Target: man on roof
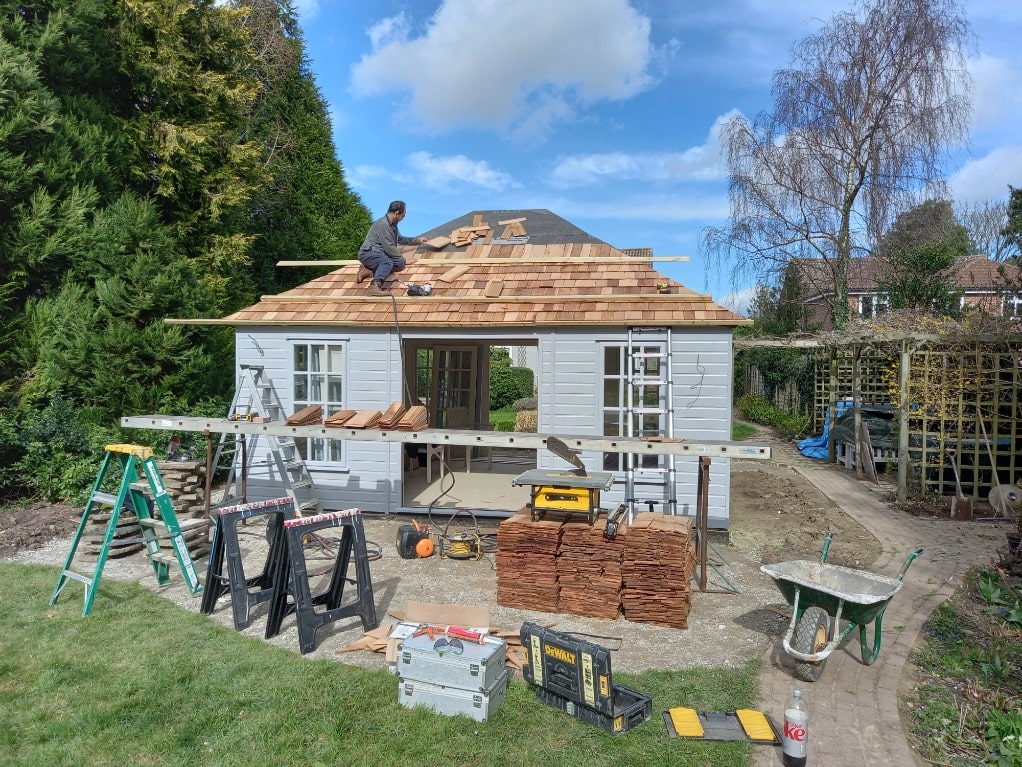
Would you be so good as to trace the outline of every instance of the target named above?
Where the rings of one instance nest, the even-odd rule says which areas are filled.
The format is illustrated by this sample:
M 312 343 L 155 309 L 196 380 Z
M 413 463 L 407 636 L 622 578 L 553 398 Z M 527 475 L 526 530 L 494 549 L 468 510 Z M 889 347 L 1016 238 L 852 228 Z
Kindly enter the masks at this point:
M 396 200 L 390 203 L 387 213 L 372 224 L 359 251 L 358 258 L 360 265 L 356 278 L 357 284 L 372 277 L 367 293 L 371 296 L 389 295 L 385 280 L 393 273 L 403 271 L 406 266 L 406 260 L 397 249 L 397 245 L 414 245 L 426 243 L 426 237 L 411 238 L 400 235 L 397 224 L 406 216 L 406 205 L 404 201 Z

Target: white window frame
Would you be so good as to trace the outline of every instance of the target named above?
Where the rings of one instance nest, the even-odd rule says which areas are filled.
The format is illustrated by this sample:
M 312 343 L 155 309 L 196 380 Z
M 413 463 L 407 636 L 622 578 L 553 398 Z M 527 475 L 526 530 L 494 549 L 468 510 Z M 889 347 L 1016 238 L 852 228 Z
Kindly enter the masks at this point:
M 290 394 L 294 413 L 310 405 L 321 405 L 324 418 L 345 407 L 346 396 L 348 344 L 344 342 L 304 339 L 292 339 L 290 343 Z M 335 467 L 346 464 L 346 441 L 320 438 L 295 438 L 296 445 L 307 466 L 318 467 Z
M 629 389 L 628 380 L 628 344 L 619 342 L 600 343 L 598 396 L 600 411 L 599 421 L 603 436 L 621 437 L 628 436 L 628 425 L 629 410 L 627 402 Z M 645 419 L 646 423 L 632 424 L 638 434 L 664 434 L 663 419 L 667 417 L 665 403 L 659 401 L 665 395 L 661 386 L 651 390 L 632 386 L 633 396 L 638 397 L 652 393 L 658 398 L 658 402 L 634 403 L 663 408 L 665 414 L 659 415 L 647 414 L 643 415 L 633 414 L 633 418 Z M 604 471 L 627 471 L 627 453 L 603 453 L 602 466 Z M 664 344 L 659 342 L 648 342 L 635 345 L 638 351 L 647 352 L 664 352 Z M 642 455 L 640 459 L 643 467 L 648 468 L 661 465 L 663 457 Z M 608 353 L 616 350 L 618 357 L 617 371 L 608 372 Z M 668 363 L 658 358 L 645 358 L 640 361 L 648 368 Z M 616 384 L 617 404 L 610 404 L 608 397 Z M 617 430 L 613 428 L 616 422 Z
M 1002 316 L 1006 318 L 1022 318 L 1022 293 L 1007 293 L 1002 295 Z

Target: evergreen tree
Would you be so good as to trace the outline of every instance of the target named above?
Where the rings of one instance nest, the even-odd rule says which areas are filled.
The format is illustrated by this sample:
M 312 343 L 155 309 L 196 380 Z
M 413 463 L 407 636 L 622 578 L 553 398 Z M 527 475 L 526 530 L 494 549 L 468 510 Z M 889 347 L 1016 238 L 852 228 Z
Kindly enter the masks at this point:
M 260 293 L 270 293 L 296 286 L 327 270 L 276 269 L 279 260 L 331 260 L 353 258 L 371 222 L 370 213 L 346 183 L 341 163 L 337 160 L 326 106 L 314 81 L 304 50 L 304 45 L 291 0 L 249 0 L 239 5 L 248 11 L 244 21 L 251 35 L 251 45 L 258 56 L 262 91 L 253 109 L 251 135 L 262 143 L 265 165 L 273 178 L 256 193 L 246 231 L 255 238 L 251 250 L 254 276 Z
M 1007 209 L 1007 224 L 1001 233 L 1008 243 L 1012 252 L 1008 259 L 1017 263 L 1020 261 L 1020 254 L 1022 254 L 1022 188 L 1016 188 L 1009 186 L 1010 194 Z

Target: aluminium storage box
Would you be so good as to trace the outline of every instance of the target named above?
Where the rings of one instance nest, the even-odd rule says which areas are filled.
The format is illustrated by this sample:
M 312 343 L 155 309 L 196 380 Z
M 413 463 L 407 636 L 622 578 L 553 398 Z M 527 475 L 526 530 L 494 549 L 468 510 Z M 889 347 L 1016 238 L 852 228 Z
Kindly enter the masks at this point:
M 464 715 L 481 722 L 486 722 L 503 701 L 507 693 L 508 674 L 506 669 L 493 686 L 487 690 L 471 690 L 418 681 L 410 679 L 400 679 L 398 685 L 399 703 L 406 708 L 421 706 L 430 708 L 438 713 L 451 716 Z
M 612 715 L 614 706 L 610 651 L 596 644 L 525 621 L 520 630 L 521 642 L 527 653 L 527 661 L 522 670 L 524 679 L 534 685 L 548 690 L 581 706 L 587 707 L 608 715 Z
M 599 727 L 608 733 L 614 735 L 624 733 L 649 720 L 652 715 L 652 697 L 622 685 L 612 685 L 612 713 L 608 714 L 580 705 L 549 690 L 537 687 L 536 694 L 541 701 L 570 715 L 582 722 Z
M 397 650 L 397 673 L 401 678 L 469 690 L 489 690 L 505 671 L 506 644 L 503 640 L 495 641 L 491 640 L 481 644 L 469 640 L 459 639 L 455 645 L 452 637 L 443 637 L 435 640 L 426 635 L 404 639 Z

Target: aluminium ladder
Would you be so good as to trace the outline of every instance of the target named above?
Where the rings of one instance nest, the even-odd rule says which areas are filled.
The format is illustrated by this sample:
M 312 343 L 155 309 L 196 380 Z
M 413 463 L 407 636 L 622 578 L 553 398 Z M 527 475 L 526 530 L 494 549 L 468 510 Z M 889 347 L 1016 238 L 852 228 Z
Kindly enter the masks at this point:
M 671 327 L 663 328 L 628 328 L 626 363 L 627 382 L 627 437 L 674 439 L 674 412 Z M 633 521 L 635 514 L 646 506 L 651 512 L 658 504 L 664 514 L 677 515 L 676 455 L 658 456 L 629 453 L 625 455 L 626 483 L 625 498 L 629 511 L 629 522 Z
M 267 447 L 272 464 L 276 469 L 287 496 L 293 499 L 298 517 L 322 513 L 322 503 L 316 496 L 314 484 L 294 437 L 269 434 Z M 271 422 L 283 423 L 286 418 L 282 403 L 263 366 L 242 364 L 239 384 L 228 415 L 229 420 L 249 420 L 260 415 L 269 418 Z M 219 508 L 245 502 L 243 456 L 254 455 L 260 434 L 247 435 L 222 433 L 212 463 L 215 471 L 227 457 L 231 459 L 222 499 L 214 507 Z
M 138 519 L 146 552 L 160 585 L 169 584 L 169 567 L 176 559 L 190 592 L 195 595 L 202 589 L 182 531 L 208 524 L 205 519 L 178 521 L 152 452 L 148 447 L 128 444 L 109 444 L 100 469 L 86 504 L 50 603 L 55 604 L 61 592 L 70 580 L 80 581 L 86 586 L 83 618 L 90 613 L 123 509 L 129 508 Z M 90 519 L 104 508 L 109 508 L 110 517 L 91 577 L 71 569 L 75 555 Z M 119 465 L 120 479 L 116 494 L 104 491 L 105 480 L 114 478 Z M 169 541 L 172 557 L 161 545 L 161 538 Z M 139 474 L 140 467 L 146 479 L 143 483 Z M 153 504 L 160 516 L 153 516 Z

